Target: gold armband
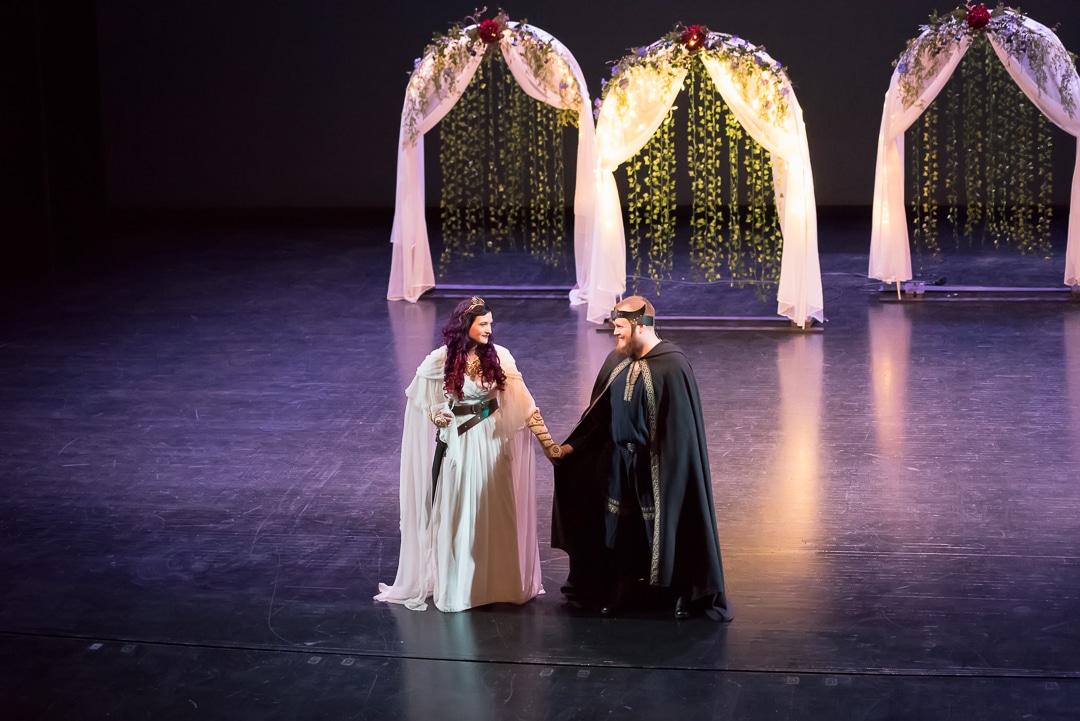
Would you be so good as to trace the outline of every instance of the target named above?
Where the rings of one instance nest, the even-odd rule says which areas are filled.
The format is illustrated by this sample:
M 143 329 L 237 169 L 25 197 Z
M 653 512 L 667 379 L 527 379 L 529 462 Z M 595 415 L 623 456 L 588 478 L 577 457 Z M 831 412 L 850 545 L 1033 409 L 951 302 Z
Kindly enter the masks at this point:
M 545 455 L 550 459 L 561 458 L 562 454 L 561 446 L 553 441 L 551 436 L 539 411 L 537 409 L 526 421 L 527 426 L 537 438 Z

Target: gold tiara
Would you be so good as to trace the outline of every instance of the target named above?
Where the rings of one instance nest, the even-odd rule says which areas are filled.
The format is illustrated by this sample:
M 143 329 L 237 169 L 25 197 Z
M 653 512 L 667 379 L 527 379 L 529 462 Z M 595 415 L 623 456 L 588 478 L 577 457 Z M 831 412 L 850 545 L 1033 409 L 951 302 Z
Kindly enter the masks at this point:
M 470 300 L 471 305 L 465 313 L 470 313 L 477 309 L 482 307 L 486 307 L 486 302 L 481 298 L 477 296 L 472 296 Z

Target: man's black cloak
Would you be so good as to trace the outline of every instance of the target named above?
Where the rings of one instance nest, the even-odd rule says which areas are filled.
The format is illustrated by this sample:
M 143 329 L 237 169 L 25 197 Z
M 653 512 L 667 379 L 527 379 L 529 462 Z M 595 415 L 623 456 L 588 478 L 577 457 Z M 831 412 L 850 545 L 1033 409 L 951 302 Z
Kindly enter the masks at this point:
M 699 393 L 693 371 L 683 351 L 672 342 L 662 341 L 641 359 L 648 367 L 638 382 L 651 383 L 650 427 L 655 429 L 650 438 L 656 513 L 649 582 L 653 586 L 692 589 L 693 599 L 712 598 L 707 603 L 728 619 L 727 608 L 705 433 Z M 595 380 L 590 405 L 566 441 L 575 450 L 555 467 L 555 488 L 553 504 L 552 546 L 566 551 L 570 558 L 569 588 L 587 595 L 601 593 L 613 583 L 610 551 L 605 546 L 605 517 L 608 507 L 608 482 L 612 464 L 611 405 L 607 395 L 612 378 L 631 360 L 615 350 L 607 358 Z

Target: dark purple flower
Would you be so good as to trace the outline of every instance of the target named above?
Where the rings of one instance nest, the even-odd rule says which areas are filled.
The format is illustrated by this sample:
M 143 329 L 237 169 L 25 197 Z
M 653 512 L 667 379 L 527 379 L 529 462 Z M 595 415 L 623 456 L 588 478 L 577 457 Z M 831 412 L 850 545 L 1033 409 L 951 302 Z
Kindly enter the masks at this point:
M 493 19 L 486 19 L 479 24 L 478 31 L 479 38 L 486 44 L 492 44 L 498 41 L 502 33 L 503 29 L 499 22 Z
M 682 32 L 680 36 L 680 42 L 689 50 L 693 52 L 697 50 L 702 46 L 708 31 L 705 26 L 698 24 L 693 24 L 686 27 Z
M 982 2 L 977 5 L 968 7 L 967 18 L 967 23 L 969 27 L 975 30 L 983 28 L 988 25 L 991 19 L 990 13 Z

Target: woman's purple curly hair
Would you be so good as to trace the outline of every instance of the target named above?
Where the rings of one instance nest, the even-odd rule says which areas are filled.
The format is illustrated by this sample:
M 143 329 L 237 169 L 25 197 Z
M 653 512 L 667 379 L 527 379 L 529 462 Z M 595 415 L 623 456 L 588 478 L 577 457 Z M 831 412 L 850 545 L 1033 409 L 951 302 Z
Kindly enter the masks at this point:
M 476 318 L 487 314 L 491 311 L 483 299 L 475 296 L 458 303 L 442 330 L 442 339 L 447 348 L 447 355 L 444 367 L 444 390 L 458 399 L 462 400 L 467 358 L 470 347 L 469 331 Z M 500 391 L 505 387 L 506 376 L 501 367 L 493 340 L 494 336 L 492 332 L 486 344 L 476 344 L 475 350 L 481 364 L 481 380 L 484 385 L 497 387 Z

